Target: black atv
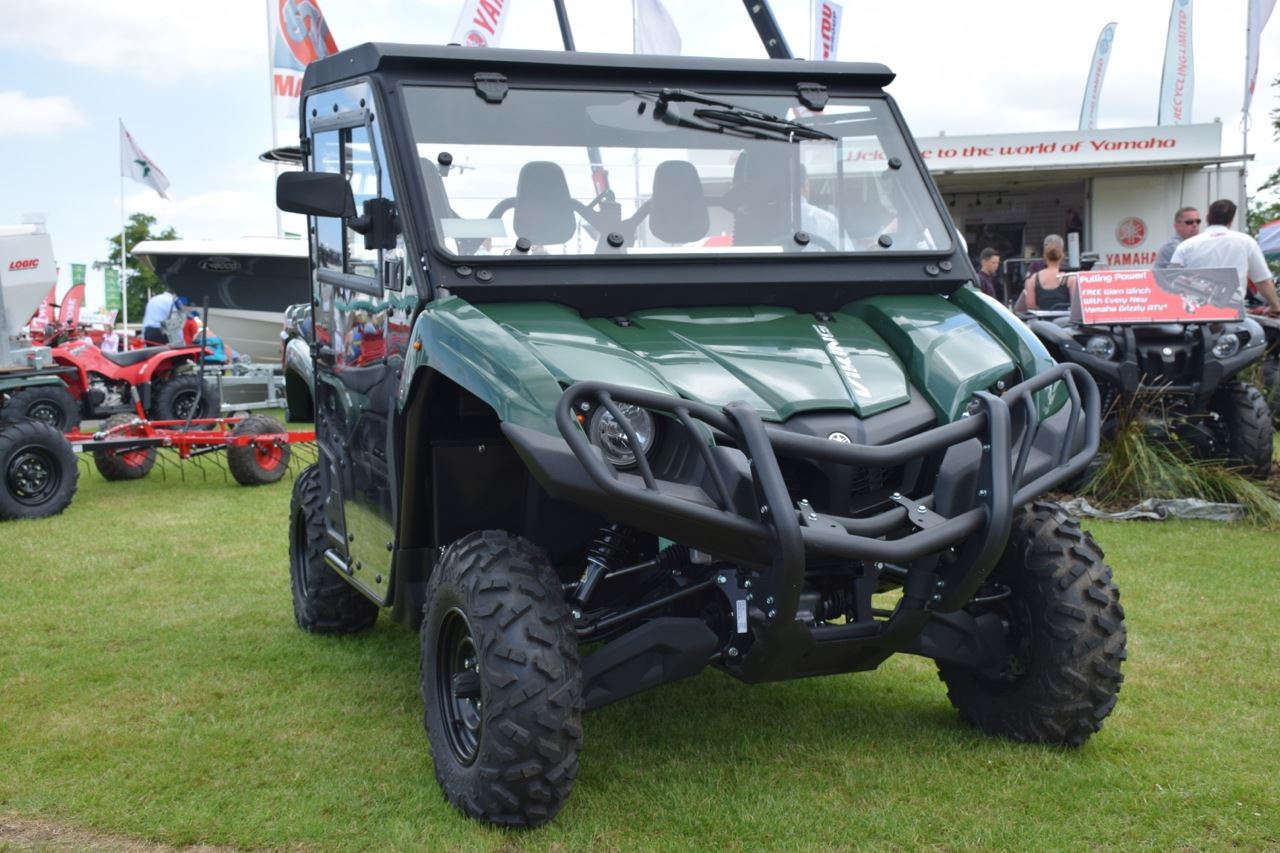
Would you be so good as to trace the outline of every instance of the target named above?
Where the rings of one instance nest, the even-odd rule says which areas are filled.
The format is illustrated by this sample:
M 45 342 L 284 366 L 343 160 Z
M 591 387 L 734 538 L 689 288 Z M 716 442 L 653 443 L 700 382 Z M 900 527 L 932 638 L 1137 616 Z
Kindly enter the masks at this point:
M 1057 361 L 1079 364 L 1090 372 L 1101 389 L 1105 434 L 1112 430 L 1120 417 L 1135 416 L 1143 418 L 1147 433 L 1154 438 L 1183 441 L 1199 458 L 1224 460 L 1251 478 L 1265 480 L 1271 472 L 1273 448 L 1272 415 L 1262 391 L 1243 377 L 1264 356 L 1267 342 L 1261 324 L 1251 317 L 1224 323 L 1086 324 L 1073 319 L 1068 312 L 1054 313 L 1038 312 L 1023 318 Z M 1178 294 L 1196 305 L 1216 304 L 1225 298 L 1213 282 L 1188 276 L 1179 278 Z

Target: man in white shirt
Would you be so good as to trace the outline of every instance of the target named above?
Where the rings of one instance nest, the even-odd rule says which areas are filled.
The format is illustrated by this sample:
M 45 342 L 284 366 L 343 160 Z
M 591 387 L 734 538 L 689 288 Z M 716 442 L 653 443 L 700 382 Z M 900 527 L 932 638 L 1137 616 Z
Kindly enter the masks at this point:
M 163 327 L 166 319 L 174 309 L 177 296 L 170 288 L 151 297 L 146 304 L 143 319 L 143 337 L 147 343 L 155 345 L 169 345 L 169 338 Z
M 1271 316 L 1280 316 L 1280 298 L 1277 294 L 1274 278 L 1256 241 L 1250 235 L 1230 229 L 1237 209 L 1235 203 L 1227 199 L 1221 199 L 1211 203 L 1206 217 L 1208 226 L 1201 234 L 1187 238 L 1177 246 L 1170 261 L 1170 266 L 1194 269 L 1231 268 L 1237 271 L 1239 278 L 1238 296 L 1243 303 L 1249 281 L 1253 282 L 1259 293 L 1266 300 Z

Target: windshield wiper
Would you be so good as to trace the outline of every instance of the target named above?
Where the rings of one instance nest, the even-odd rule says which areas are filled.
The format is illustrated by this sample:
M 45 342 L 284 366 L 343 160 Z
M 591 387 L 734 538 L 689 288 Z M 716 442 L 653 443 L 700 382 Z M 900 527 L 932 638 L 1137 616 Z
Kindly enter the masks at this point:
M 798 139 L 816 139 L 835 140 L 834 136 L 810 126 L 769 114 L 762 111 L 714 99 L 689 90 L 677 89 L 664 89 L 659 92 L 636 92 L 636 96 L 654 98 L 654 118 L 678 125 L 722 132 L 727 130 L 759 138 L 779 138 L 791 141 Z M 673 102 L 685 102 L 703 105 L 693 111 L 694 120 L 670 113 L 668 105 Z

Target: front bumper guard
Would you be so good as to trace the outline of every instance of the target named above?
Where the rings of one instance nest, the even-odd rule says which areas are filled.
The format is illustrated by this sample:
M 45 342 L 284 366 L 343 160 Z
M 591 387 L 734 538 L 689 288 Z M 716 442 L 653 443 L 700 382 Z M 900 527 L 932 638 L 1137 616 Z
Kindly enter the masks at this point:
M 790 432 L 764 423 L 748 404 L 733 401 L 722 409 L 664 394 L 592 381 L 576 383 L 562 395 L 555 414 L 559 432 L 593 483 L 612 507 L 630 508 L 647 519 L 676 518 L 687 531 L 691 525 L 761 549 L 771 566 L 758 577 L 755 600 L 772 602 L 760 612 L 765 623 L 781 626 L 796 619 L 808 553 L 873 564 L 930 564 L 906 572 L 902 608 L 953 612 L 971 599 L 1005 549 L 1015 509 L 1081 473 L 1097 451 L 1099 440 L 1099 392 L 1088 372 L 1077 364 L 1060 364 L 1007 390 L 1001 397 L 984 391 L 975 395 L 968 417 L 886 445 L 846 444 Z M 778 457 L 806 458 L 837 465 L 888 467 L 933 454 L 971 440 L 982 442 L 973 505 L 946 518 L 935 512 L 932 497 L 894 496 L 895 507 L 870 517 L 855 518 L 816 513 L 804 502 L 793 504 L 779 467 Z M 618 472 L 591 442 L 574 413 L 585 400 L 605 408 L 618 421 L 633 446 L 640 446 L 635 430 L 618 406 L 624 402 L 666 415 L 688 431 L 708 470 L 709 487 L 704 490 L 657 478 L 645 454 L 637 454 L 638 476 Z M 1069 409 L 1062 438 L 1049 469 L 1024 482 L 1041 423 L 1035 393 L 1061 381 L 1067 390 Z M 727 438 L 747 456 L 757 504 L 746 512 L 729 488 L 708 439 L 707 427 Z M 935 573 L 936 561 L 921 560 L 953 548 L 955 557 Z M 910 531 L 896 538 L 885 538 L 909 527 Z

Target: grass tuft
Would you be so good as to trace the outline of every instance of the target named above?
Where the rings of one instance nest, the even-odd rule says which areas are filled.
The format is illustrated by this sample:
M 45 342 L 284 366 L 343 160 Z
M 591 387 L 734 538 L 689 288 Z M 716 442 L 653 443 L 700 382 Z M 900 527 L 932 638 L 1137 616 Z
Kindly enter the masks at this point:
M 1134 403 L 1117 409 L 1115 435 L 1104 444 L 1100 456 L 1102 463 L 1089 478 L 1081 492 L 1106 506 L 1126 506 L 1148 498 L 1198 498 L 1207 501 L 1240 504 L 1248 521 L 1254 525 L 1271 528 L 1280 527 L 1280 503 L 1264 484 L 1249 479 L 1220 460 L 1196 459 L 1186 441 L 1151 438 L 1147 426 L 1154 420 L 1164 421 L 1163 415 L 1155 416 L 1149 404 Z

